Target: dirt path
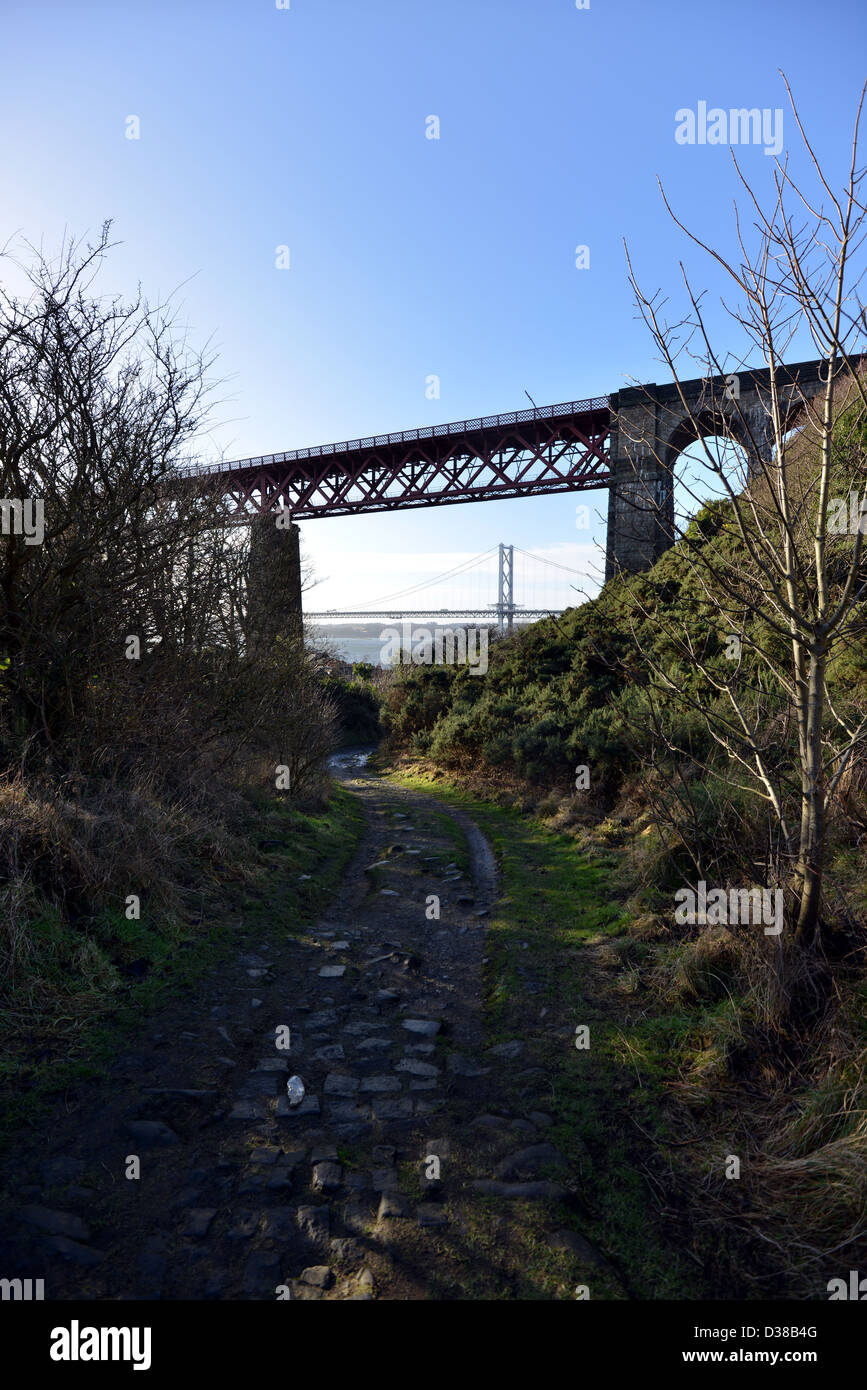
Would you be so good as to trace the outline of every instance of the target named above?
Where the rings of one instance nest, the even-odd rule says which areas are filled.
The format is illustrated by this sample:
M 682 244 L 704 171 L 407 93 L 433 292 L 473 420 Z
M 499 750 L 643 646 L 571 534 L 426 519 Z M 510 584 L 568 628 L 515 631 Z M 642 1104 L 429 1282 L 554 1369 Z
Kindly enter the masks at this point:
M 17 1175 L 6 1174 L 3 1256 L 5 1272 L 46 1278 L 46 1298 L 303 1299 L 497 1298 L 515 1296 L 508 1245 L 519 1213 L 538 1223 L 538 1239 L 595 1263 L 604 1263 L 580 1236 L 556 1230 L 555 1212 L 574 1199 L 561 1157 L 543 1134 L 552 1121 L 537 1098 L 544 1082 L 520 1038 L 484 1052 L 481 1013 L 485 922 L 497 889 L 492 849 L 470 818 L 428 797 L 387 784 L 347 755 L 335 772 L 363 801 L 368 828 L 338 897 L 314 932 L 287 939 L 278 950 L 258 942 L 190 999 L 145 1025 L 139 1051 L 118 1058 L 111 1078 L 68 1099 L 52 1120 L 50 1148 L 35 1135 Z M 304 1099 L 290 1105 L 286 1081 L 294 1074 L 304 1081 Z M 132 1155 L 140 1159 L 140 1178 L 126 1177 Z M 280 1029 L 289 1029 L 289 1051 L 277 1044 Z

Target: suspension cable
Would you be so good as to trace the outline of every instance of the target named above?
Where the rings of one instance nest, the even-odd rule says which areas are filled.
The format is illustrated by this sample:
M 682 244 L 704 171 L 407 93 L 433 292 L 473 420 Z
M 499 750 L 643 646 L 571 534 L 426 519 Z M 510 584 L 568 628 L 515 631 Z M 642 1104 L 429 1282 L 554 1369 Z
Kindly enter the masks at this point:
M 461 564 L 427 581 L 423 581 L 406 589 L 367 602 L 367 607 L 374 607 L 379 604 L 387 603 L 391 600 L 408 596 L 415 593 L 421 589 L 429 588 L 442 581 L 470 569 L 481 561 L 494 554 L 497 547 L 493 547 L 488 551 L 484 552 Z

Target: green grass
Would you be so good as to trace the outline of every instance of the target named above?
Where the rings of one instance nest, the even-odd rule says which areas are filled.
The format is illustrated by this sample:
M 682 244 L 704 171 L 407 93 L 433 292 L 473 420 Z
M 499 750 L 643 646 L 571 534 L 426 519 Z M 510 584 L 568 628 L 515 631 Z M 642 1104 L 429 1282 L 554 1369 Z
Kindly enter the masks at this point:
M 392 828 L 399 839 L 402 827 L 409 819 L 419 833 L 430 833 L 450 841 L 453 847 L 450 853 L 431 849 L 430 857 L 436 861 L 438 869 L 453 861 L 463 873 L 469 869 L 469 853 L 464 835 L 451 816 L 430 806 L 424 808 L 416 808 L 411 815 L 399 812 L 396 808 L 391 808 L 386 812 Z M 426 785 L 425 790 L 431 789 Z

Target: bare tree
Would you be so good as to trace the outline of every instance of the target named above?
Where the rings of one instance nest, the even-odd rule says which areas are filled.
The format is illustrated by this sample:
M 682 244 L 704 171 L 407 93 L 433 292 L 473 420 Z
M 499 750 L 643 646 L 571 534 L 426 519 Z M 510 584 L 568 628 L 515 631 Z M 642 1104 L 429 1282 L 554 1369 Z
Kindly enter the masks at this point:
M 867 738 L 867 718 L 836 675 L 840 659 L 863 642 L 867 626 L 867 568 L 863 538 L 867 527 L 867 386 L 860 359 L 867 326 L 860 292 L 865 227 L 857 140 L 866 87 L 858 103 L 847 176 L 842 190 L 835 191 L 812 148 L 786 81 L 791 107 L 818 186 L 814 196 L 791 176 L 787 160 L 775 162 L 773 194 L 766 208 L 732 159 L 752 212 L 753 228 L 745 232 L 736 208 L 737 260 L 728 258 L 686 228 L 662 196 L 675 224 L 722 268 L 736 289 L 738 307 L 727 309 L 738 339 L 767 371 L 760 415 L 742 409 L 736 396 L 719 383 L 741 368 L 713 347 L 701 301 L 680 264 L 690 309 L 679 322 L 669 323 L 661 295 L 642 292 L 629 260 L 630 278 L 641 314 L 677 387 L 680 413 L 702 445 L 699 463 L 655 449 L 652 464 L 667 485 L 647 504 L 666 525 L 666 495 L 675 494 L 675 540 L 708 612 L 708 641 L 674 620 L 664 604 L 643 604 L 644 616 L 666 627 L 674 662 L 652 661 L 655 688 L 700 714 L 738 785 L 747 785 L 768 804 L 788 862 L 797 940 L 807 944 L 822 920 L 823 883 L 831 808 Z M 784 368 L 793 343 L 808 335 L 824 365 L 820 394 L 805 392 Z M 682 357 L 700 364 L 708 392 L 698 409 L 683 390 Z M 710 442 L 711 432 L 742 445 L 737 455 Z M 636 454 L 633 467 L 646 478 L 646 464 Z M 841 528 L 841 495 L 845 495 L 846 526 Z M 684 662 L 702 681 L 683 677 Z
M 201 490 L 189 470 L 189 457 L 211 409 L 210 358 L 188 349 L 164 307 L 98 296 L 93 284 L 110 246 L 107 223 L 93 247 L 66 242 L 53 263 L 34 250 L 20 263 L 28 288 L 23 298 L 0 290 L 0 487 L 6 501 L 0 551 L 0 750 L 5 768 L 31 761 L 56 773 L 82 762 L 129 781 L 130 764 L 148 763 L 154 776 L 207 779 L 212 769 L 238 760 L 293 763 L 297 786 L 310 781 L 333 737 L 333 712 L 316 685 L 300 632 L 255 650 L 248 639 L 251 584 L 249 536 L 228 517 L 218 491 Z M 24 504 L 43 508 L 41 535 L 26 534 Z M 264 597 L 278 606 L 283 598 L 277 589 Z
M 132 302 L 97 297 L 91 286 L 109 246 L 107 223 L 94 247 L 66 242 L 54 263 L 35 252 L 23 266 L 31 291 L 25 299 L 0 290 L 0 473 L 3 496 L 13 504 L 40 506 L 44 519 L 40 538 L 6 526 L 0 554 L 0 642 L 6 661 L 2 692 L 9 717 L 24 719 L 32 735 L 51 744 L 61 729 L 76 719 L 79 700 L 93 682 L 97 668 L 119 654 L 158 577 L 165 574 L 166 556 L 186 543 L 196 521 L 161 491 L 206 415 L 208 361 L 177 344 L 169 315 L 138 298 Z

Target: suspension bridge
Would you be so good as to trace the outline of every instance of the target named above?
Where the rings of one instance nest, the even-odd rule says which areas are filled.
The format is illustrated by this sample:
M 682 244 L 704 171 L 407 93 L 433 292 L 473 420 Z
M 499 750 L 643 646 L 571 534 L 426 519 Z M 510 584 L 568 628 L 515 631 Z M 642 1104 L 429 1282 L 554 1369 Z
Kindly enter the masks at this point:
M 563 580 L 558 575 L 565 574 L 580 579 L 586 578 L 581 571 L 514 546 L 501 543 L 443 573 L 399 591 L 370 601 L 369 606 L 348 610 L 332 609 L 306 612 L 309 619 L 334 620 L 478 619 L 495 624 L 499 633 L 510 633 L 515 622 L 559 615 L 570 605 L 559 602 L 539 602 L 552 596 L 550 589 L 555 586 L 562 601 Z M 460 588 L 463 601 L 456 606 L 441 606 L 450 589 Z M 496 600 L 490 597 L 494 579 L 493 566 L 496 557 Z M 403 607 L 399 605 L 412 601 L 418 606 L 427 594 L 428 606 Z M 467 592 L 474 584 L 476 590 L 468 601 Z M 520 603 L 515 593 L 522 595 L 528 602 Z M 552 570 L 559 573 L 551 578 Z

